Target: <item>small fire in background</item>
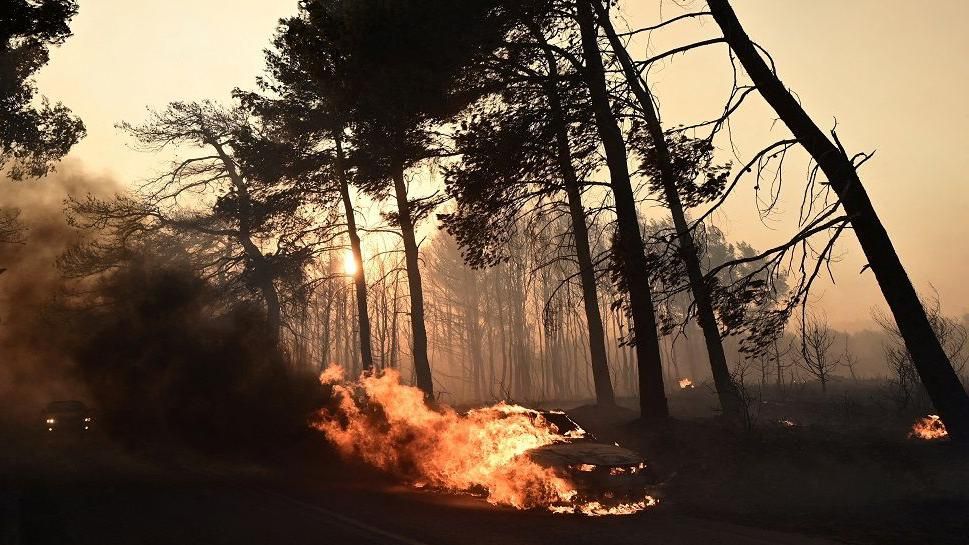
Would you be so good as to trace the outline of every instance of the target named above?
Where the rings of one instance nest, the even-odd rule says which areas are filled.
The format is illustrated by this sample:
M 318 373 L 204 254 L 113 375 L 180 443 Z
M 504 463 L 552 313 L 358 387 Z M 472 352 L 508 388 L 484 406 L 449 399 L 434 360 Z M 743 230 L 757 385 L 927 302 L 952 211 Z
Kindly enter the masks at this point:
M 694 389 L 695 387 L 693 381 L 689 378 L 681 378 L 678 382 L 680 390 Z
M 619 515 L 636 513 L 656 504 L 657 500 L 644 494 L 639 500 L 610 506 L 597 501 L 580 501 L 577 489 L 567 477 L 536 463 L 525 454 L 534 448 L 572 440 L 573 436 L 559 433 L 556 427 L 533 411 L 521 406 L 501 403 L 460 414 L 445 405 L 433 410 L 425 403 L 423 393 L 417 388 L 401 384 L 397 370 L 388 369 L 376 374 L 365 374 L 355 381 L 347 381 L 342 367 L 331 365 L 321 374 L 320 381 L 333 387 L 336 406 L 320 411 L 312 425 L 323 433 L 344 457 L 360 460 L 400 477 L 414 487 L 483 494 L 489 503 L 522 509 L 543 508 L 556 513 L 595 515 Z
M 938 415 L 929 415 L 919 420 L 913 425 L 912 430 L 909 434 L 909 438 L 916 438 L 926 440 L 934 440 L 943 438 L 948 436 L 948 433 L 943 422 Z
M 787 419 L 783 419 L 778 421 L 778 423 L 785 427 L 789 428 L 793 428 L 798 426 L 797 425 L 794 421 Z

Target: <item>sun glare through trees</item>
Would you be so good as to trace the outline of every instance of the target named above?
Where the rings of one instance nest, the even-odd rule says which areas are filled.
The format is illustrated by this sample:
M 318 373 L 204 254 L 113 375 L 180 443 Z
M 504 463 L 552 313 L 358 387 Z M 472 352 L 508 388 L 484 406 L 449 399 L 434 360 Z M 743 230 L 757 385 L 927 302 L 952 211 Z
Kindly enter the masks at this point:
M 581 543 L 965 545 L 969 533 L 969 301 L 965 165 L 969 37 L 969 2 L 650 0 L 169 0 L 0 0 L 0 510 L 0 543 L 465 544 Z

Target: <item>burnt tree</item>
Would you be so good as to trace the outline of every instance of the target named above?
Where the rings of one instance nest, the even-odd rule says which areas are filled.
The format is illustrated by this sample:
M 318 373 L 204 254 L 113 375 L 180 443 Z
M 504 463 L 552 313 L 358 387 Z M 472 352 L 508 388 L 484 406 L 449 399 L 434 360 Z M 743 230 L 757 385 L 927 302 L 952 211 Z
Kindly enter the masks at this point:
M 337 36 L 329 25 L 334 21 L 324 15 L 326 7 L 321 3 L 301 4 L 299 15 L 282 20 L 271 50 L 266 51 L 266 75 L 257 81 L 263 94 L 235 92 L 259 112 L 265 123 L 274 127 L 277 138 L 288 140 L 312 138 L 315 142 L 302 165 L 302 175 L 313 177 L 312 191 L 318 193 L 336 193 L 342 205 L 347 237 L 356 266 L 352 275 L 354 283 L 360 352 L 363 367 L 366 371 L 374 367 L 368 299 L 367 273 L 363 262 L 361 241 L 351 194 L 350 173 L 352 166 L 348 162 L 346 147 L 352 101 L 346 94 L 346 75 L 342 70 L 344 54 L 333 40 Z
M 511 35 L 504 55 L 496 55 L 493 68 L 501 82 L 499 100 L 486 101 L 474 110 L 454 137 L 462 161 L 448 170 L 447 188 L 457 205 L 455 212 L 441 216 L 447 229 L 457 238 L 469 263 L 474 266 L 491 266 L 511 258 L 506 251 L 515 232 L 539 223 L 541 232 L 557 227 L 545 219 L 556 217 L 564 199 L 568 214 L 571 248 L 564 249 L 569 254 L 549 256 L 540 267 L 544 269 L 562 259 L 573 260 L 578 271 L 565 280 L 579 276 L 588 335 L 590 359 L 597 402 L 603 405 L 614 405 L 614 395 L 609 372 L 596 278 L 597 270 L 589 240 L 586 212 L 581 195 L 588 188 L 587 176 L 601 165 L 596 153 L 598 141 L 582 82 L 575 71 L 563 73 L 559 60 L 547 44 L 542 28 L 534 21 L 526 21 L 519 30 Z
M 684 180 L 683 169 L 677 169 L 651 94 L 612 24 L 607 8 L 599 1 L 593 0 L 592 4 L 597 12 L 599 25 L 604 31 L 621 67 L 628 85 L 637 101 L 649 140 L 649 152 L 647 159 L 655 164 L 656 177 L 665 197 L 665 205 L 670 211 L 678 242 L 678 253 L 684 265 L 697 310 L 697 320 L 702 330 L 714 381 L 724 414 L 729 418 L 738 419 L 742 413 L 742 404 L 728 367 L 708 282 L 704 278 L 696 245 L 686 215 L 680 193 L 684 185 L 693 180 Z
M 897 324 L 913 362 L 928 393 L 953 439 L 962 442 L 969 442 L 969 397 L 933 330 L 924 308 L 860 179 L 854 162 L 834 136 L 834 141 L 828 138 L 810 117 L 768 64 L 744 29 L 727 0 L 708 0 L 709 8 L 729 45 L 762 95 L 799 142 L 818 164 L 840 201 Z
M 583 58 L 585 62 L 583 74 L 588 86 L 590 100 L 605 154 L 610 176 L 610 185 L 614 196 L 617 219 L 615 251 L 628 296 L 639 371 L 640 404 L 642 416 L 665 418 L 669 413 L 665 390 L 656 319 L 634 192 L 630 178 L 627 149 L 621 128 L 613 112 L 608 90 L 604 63 L 598 41 L 598 29 L 592 5 L 588 1 L 580 0 L 576 5 L 576 16 L 580 30 Z

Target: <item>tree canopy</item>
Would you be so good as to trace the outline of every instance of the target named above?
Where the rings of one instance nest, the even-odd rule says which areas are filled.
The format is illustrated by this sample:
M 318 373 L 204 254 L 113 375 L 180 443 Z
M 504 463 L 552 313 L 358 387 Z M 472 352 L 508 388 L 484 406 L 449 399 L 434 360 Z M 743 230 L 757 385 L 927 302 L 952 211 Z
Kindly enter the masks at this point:
M 0 15 L 0 168 L 9 168 L 7 173 L 14 179 L 43 176 L 53 168 L 53 163 L 63 157 L 85 134 L 84 124 L 61 103 L 52 103 L 39 94 L 34 79 L 35 73 L 48 62 L 50 48 L 61 45 L 72 34 L 68 24 L 77 11 L 77 3 L 73 0 L 7 0 Z

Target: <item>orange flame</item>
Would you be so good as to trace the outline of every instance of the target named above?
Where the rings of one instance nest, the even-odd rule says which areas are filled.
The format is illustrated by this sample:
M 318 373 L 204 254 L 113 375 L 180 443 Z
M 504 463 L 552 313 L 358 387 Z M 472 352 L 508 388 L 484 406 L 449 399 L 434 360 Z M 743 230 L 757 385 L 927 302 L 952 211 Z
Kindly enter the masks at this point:
M 693 381 L 689 378 L 681 378 L 678 382 L 680 389 L 692 389 L 695 387 Z
M 578 502 L 576 489 L 568 478 L 536 463 L 523 454 L 534 448 L 570 439 L 534 412 L 521 406 L 502 403 L 460 414 L 445 405 L 436 410 L 429 408 L 420 389 L 400 384 L 398 371 L 389 369 L 377 374 L 365 374 L 353 383 L 344 381 L 342 369 L 331 365 L 321 376 L 321 382 L 332 385 L 337 403 L 336 408 L 321 410 L 314 424 L 345 457 L 360 459 L 375 467 L 402 477 L 417 488 L 429 487 L 456 492 L 483 493 L 490 503 L 515 507 L 519 509 L 546 508 L 554 512 L 597 515 L 634 513 L 655 504 L 656 500 L 646 495 L 638 502 L 609 506 L 596 502 Z
M 922 418 L 913 425 L 912 430 L 909 434 L 909 438 L 916 438 L 926 440 L 934 440 L 943 438 L 948 436 L 948 433 L 943 422 L 938 415 L 929 415 L 925 418 Z

